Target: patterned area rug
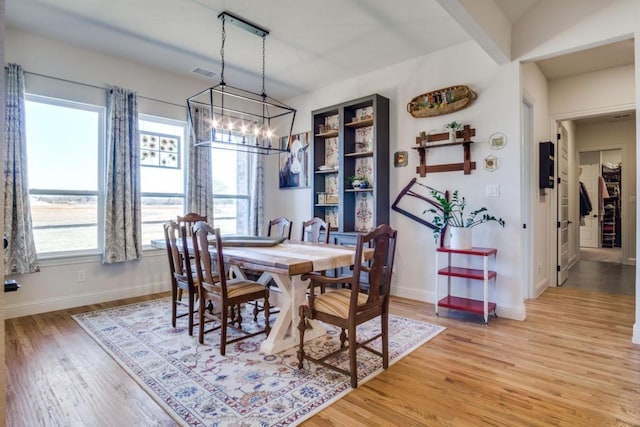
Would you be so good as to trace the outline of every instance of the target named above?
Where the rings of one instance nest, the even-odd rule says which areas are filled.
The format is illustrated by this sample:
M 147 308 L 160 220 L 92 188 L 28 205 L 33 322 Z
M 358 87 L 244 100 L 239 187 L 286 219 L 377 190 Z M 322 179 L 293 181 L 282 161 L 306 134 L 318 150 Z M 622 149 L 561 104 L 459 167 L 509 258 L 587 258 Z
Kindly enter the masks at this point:
M 219 332 L 206 334 L 204 346 L 198 343 L 196 330 L 191 338 L 186 331 L 186 318 L 178 319 L 178 328 L 172 328 L 170 322 L 170 299 L 164 298 L 145 302 L 75 315 L 74 319 L 179 423 L 186 426 L 279 426 L 296 425 L 352 390 L 347 376 L 306 361 L 303 369 L 298 371 L 295 348 L 273 355 L 260 354 L 259 347 L 263 336 L 258 336 L 226 346 L 226 356 L 219 356 Z M 443 331 L 443 327 L 391 315 L 389 339 L 390 365 Z M 358 352 L 359 385 L 382 371 L 382 359 L 361 348 Z M 312 354 L 324 354 L 339 345 L 339 330 L 329 329 L 324 337 L 310 341 L 307 347 Z M 358 330 L 359 341 L 379 332 L 379 320 L 373 319 Z M 343 351 L 338 362 L 348 369 L 348 355 Z M 243 328 L 253 324 L 252 316 L 246 314 Z M 379 339 L 370 344 L 378 348 Z

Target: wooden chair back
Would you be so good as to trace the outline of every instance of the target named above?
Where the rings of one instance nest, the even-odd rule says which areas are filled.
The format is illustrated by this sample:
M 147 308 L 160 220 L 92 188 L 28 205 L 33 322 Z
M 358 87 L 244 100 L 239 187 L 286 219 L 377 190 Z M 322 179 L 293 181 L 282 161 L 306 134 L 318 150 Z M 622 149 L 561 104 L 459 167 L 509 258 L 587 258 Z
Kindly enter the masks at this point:
M 179 226 L 177 222 L 173 221 L 169 221 L 164 224 L 164 230 L 168 256 L 172 276 L 172 280 L 187 282 L 191 277 L 191 281 L 193 284 L 193 278 L 190 266 L 186 262 L 184 256 L 181 256 L 181 252 L 178 246 L 178 240 L 184 246 L 185 239 L 183 238 L 184 226 Z
M 328 224 L 317 216 L 307 221 L 304 221 L 302 227 L 301 241 L 307 241 L 317 243 L 321 243 L 321 232 L 324 231 L 323 243 L 328 244 L 330 240 L 330 232 Z M 306 238 L 307 234 L 310 237 Z
M 195 264 L 200 267 L 197 271 L 199 276 L 200 286 L 205 289 L 207 293 L 212 294 L 216 297 L 224 304 L 227 298 L 227 281 L 220 233 L 219 228 L 214 229 L 204 221 L 199 221 L 193 227 L 193 232 L 192 239 Z M 213 260 L 209 248 L 214 246 L 216 250 L 216 256 L 215 260 Z M 215 239 L 210 239 L 211 235 Z
M 279 217 L 269 221 L 268 226 L 267 236 L 272 237 L 286 237 L 287 239 L 291 239 L 291 221 L 285 217 Z
M 192 235 L 192 228 L 197 222 L 202 221 L 207 222 L 207 216 L 203 216 L 193 212 L 184 214 L 183 216 L 178 216 L 176 221 L 179 226 L 185 225 L 188 237 Z
M 382 224 L 367 234 L 358 235 L 353 273 L 350 277 L 345 278 L 345 282 L 349 283 L 351 289 L 350 316 L 354 316 L 359 312 L 383 305 L 388 306 L 390 293 L 391 278 L 395 256 L 395 250 L 397 231 L 386 224 Z M 361 273 L 367 273 L 369 285 L 367 292 L 368 296 L 366 304 L 359 304 L 359 295 L 365 291 L 361 286 Z M 374 246 L 374 253 L 371 259 L 365 262 L 363 256 L 365 249 Z

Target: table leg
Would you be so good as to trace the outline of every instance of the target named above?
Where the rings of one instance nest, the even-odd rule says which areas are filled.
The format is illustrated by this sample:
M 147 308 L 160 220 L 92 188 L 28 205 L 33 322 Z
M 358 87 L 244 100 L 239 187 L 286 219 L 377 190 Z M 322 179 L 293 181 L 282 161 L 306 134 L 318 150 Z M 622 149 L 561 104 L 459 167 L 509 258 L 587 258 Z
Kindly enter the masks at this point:
M 303 304 L 306 304 L 306 292 L 309 280 L 302 280 L 300 275 L 290 277 L 286 275 L 272 274 L 272 277 L 279 287 L 281 291 L 281 297 L 282 303 L 280 311 L 268 337 L 261 345 L 261 351 L 267 354 L 273 354 L 289 348 L 299 345 L 299 336 L 297 327 L 299 320 L 298 307 Z M 326 331 L 322 324 L 315 320 L 309 322 L 310 328 L 305 331 L 305 340 L 316 338 L 324 335 Z

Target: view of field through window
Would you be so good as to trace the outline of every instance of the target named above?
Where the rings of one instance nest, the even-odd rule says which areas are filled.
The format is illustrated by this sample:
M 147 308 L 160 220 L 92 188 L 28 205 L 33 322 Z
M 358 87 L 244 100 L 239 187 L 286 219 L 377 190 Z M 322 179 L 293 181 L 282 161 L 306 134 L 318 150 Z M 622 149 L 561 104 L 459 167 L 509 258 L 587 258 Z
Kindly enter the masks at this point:
M 26 102 L 28 173 L 32 219 L 38 254 L 100 253 L 103 245 L 103 225 L 104 188 L 105 172 L 100 165 L 104 163 L 105 141 L 105 110 L 101 107 L 30 95 Z M 178 142 L 178 167 L 141 166 L 142 222 L 142 242 L 144 246 L 150 245 L 151 239 L 164 239 L 162 223 L 185 213 L 187 124 L 183 122 L 141 115 L 138 129 L 168 136 Z M 212 150 L 212 168 L 214 199 L 214 217 L 212 222 L 225 234 L 245 234 L 249 232 L 250 170 L 248 154 L 222 150 Z

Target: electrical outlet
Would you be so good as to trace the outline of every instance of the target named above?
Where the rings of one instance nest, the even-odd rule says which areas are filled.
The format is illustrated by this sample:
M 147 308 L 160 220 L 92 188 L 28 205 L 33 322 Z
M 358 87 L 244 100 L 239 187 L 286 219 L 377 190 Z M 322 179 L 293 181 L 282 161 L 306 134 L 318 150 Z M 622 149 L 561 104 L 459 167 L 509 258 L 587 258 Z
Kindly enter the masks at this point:
M 79 282 L 83 282 L 87 279 L 86 278 L 85 270 L 78 270 L 77 273 L 77 281 Z

